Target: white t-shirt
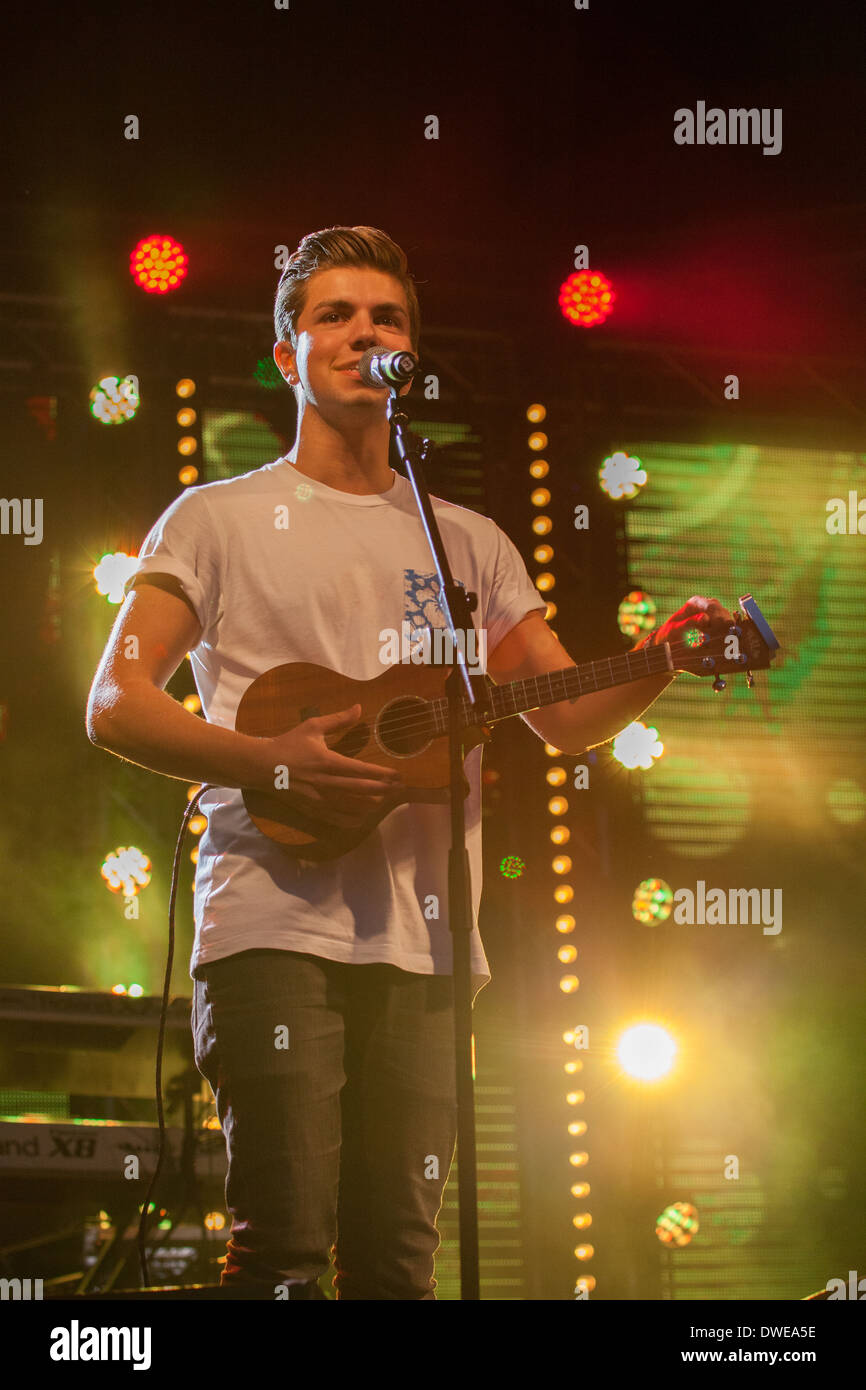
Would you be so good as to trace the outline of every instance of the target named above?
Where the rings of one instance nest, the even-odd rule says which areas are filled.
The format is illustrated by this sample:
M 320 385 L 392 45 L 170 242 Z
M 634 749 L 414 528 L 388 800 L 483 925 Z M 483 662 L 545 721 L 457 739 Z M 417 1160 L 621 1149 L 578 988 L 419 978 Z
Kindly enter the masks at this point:
M 393 472 L 393 485 L 383 494 L 354 495 L 323 485 L 281 459 L 245 475 L 188 489 L 169 506 L 146 536 L 129 589 L 140 574 L 173 574 L 189 598 L 204 631 L 190 656 L 196 685 L 207 720 L 234 730 L 238 702 L 251 681 L 271 668 L 289 662 L 313 662 L 361 681 L 382 675 L 382 630 L 404 634 L 404 624 L 444 627 L 433 561 L 408 480 Z M 314 864 L 293 859 L 251 823 L 239 789 L 218 788 L 205 793 L 199 804 L 208 824 L 200 839 L 194 902 L 195 936 L 189 974 L 200 965 L 252 948 L 280 948 L 349 963 L 384 962 L 421 974 L 452 973 L 452 941 L 448 923 L 449 806 L 412 803 L 395 808 L 357 847 L 335 860 Z M 432 502 L 455 578 L 479 596 L 473 620 L 486 633 L 488 655 L 524 616 L 545 607 L 514 544 L 492 520 L 438 498 Z M 463 768 L 471 789 L 464 802 L 473 905 L 472 959 L 473 995 L 491 978 L 476 922 L 482 887 L 479 745 L 469 752 Z

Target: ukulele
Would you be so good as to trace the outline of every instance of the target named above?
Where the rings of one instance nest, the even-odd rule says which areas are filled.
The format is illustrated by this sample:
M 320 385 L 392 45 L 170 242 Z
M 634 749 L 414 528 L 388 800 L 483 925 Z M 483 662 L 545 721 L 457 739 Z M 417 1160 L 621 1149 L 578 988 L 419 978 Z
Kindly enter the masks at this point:
M 289 663 L 275 667 L 252 681 L 239 702 L 235 727 L 241 734 L 272 738 L 289 731 L 307 719 L 361 705 L 361 714 L 355 726 L 328 739 L 327 746 L 342 755 L 401 772 L 405 785 L 395 788 L 388 803 L 370 811 L 361 824 L 348 828 L 328 822 L 327 809 L 315 806 L 300 792 L 241 789 L 246 810 L 256 827 L 293 858 L 316 862 L 334 860 L 357 846 L 387 814 L 404 802 L 448 804 L 450 780 L 447 681 L 453 665 L 393 664 L 372 680 L 359 681 L 311 663 Z M 658 674 L 680 672 L 713 677 L 714 690 L 724 689 L 723 674 L 745 672 L 751 687 L 753 670 L 768 668 L 780 645 L 750 594 L 741 598 L 735 623 L 722 634 L 710 638 L 697 627 L 685 633 L 695 641 L 659 644 L 496 686 L 486 675 L 490 710 L 483 726 L 463 693 L 460 702 L 463 756 L 489 736 L 489 725 L 523 713 Z M 464 798 L 471 790 L 464 776 Z

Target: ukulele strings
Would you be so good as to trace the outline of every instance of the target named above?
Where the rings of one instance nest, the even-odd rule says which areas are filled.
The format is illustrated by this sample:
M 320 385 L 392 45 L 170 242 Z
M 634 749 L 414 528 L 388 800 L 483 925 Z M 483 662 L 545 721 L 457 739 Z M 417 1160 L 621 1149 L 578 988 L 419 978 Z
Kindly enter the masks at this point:
M 412 714 L 398 717 L 387 725 L 389 735 L 426 733 L 431 726 L 434 734 L 440 721 L 440 713 L 447 722 L 448 697 L 440 698 L 433 701 L 427 701 L 423 709 Z M 630 658 L 639 655 L 639 651 L 632 651 L 610 658 L 602 658 L 586 664 L 590 666 L 603 665 L 608 667 L 612 677 L 615 666 L 628 671 Z M 645 675 L 662 674 L 668 671 L 666 656 L 663 661 L 655 662 L 659 670 L 650 669 L 634 678 L 639 679 Z M 537 677 L 530 677 L 509 684 L 527 686 L 530 682 L 548 679 L 561 672 L 550 672 Z M 685 643 L 670 643 L 671 653 L 697 649 L 686 647 Z M 649 656 L 654 653 L 662 653 L 663 643 L 642 649 Z M 461 696 L 460 704 L 462 716 L 468 713 L 470 706 L 465 696 Z M 494 686 L 491 698 L 508 689 L 508 685 Z M 563 670 L 573 673 L 579 670 L 578 665 Z M 588 690 L 580 693 L 590 694 L 596 692 Z M 612 681 L 611 686 L 623 682 Z M 566 694 L 562 698 L 573 698 Z M 508 717 L 503 714 L 496 718 Z

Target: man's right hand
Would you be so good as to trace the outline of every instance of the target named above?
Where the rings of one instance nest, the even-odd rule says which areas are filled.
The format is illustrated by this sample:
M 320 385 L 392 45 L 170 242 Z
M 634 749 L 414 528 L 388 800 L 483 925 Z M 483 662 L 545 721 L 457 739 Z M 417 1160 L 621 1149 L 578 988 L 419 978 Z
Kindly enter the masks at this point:
M 372 813 L 380 810 L 392 800 L 398 805 L 398 791 L 405 783 L 398 773 L 339 754 L 328 747 L 325 736 L 342 735 L 359 722 L 361 715 L 361 704 L 356 704 L 349 709 L 305 720 L 287 733 L 265 740 L 267 746 L 262 755 L 263 771 L 254 785 L 256 789 L 279 797 L 282 793 L 275 787 L 279 768 L 288 768 L 288 792 L 306 797 L 311 803 L 311 808 L 336 825 L 348 828 L 360 824 Z

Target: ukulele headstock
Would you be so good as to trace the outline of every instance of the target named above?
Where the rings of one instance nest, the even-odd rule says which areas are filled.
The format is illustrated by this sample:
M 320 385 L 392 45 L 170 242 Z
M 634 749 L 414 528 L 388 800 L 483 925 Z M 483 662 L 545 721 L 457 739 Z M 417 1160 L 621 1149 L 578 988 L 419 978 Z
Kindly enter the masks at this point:
M 713 676 L 713 690 L 720 691 L 725 688 L 724 675 L 746 672 L 749 687 L 753 684 L 752 671 L 768 669 L 779 648 L 779 642 L 750 593 L 740 598 L 734 622 L 723 631 L 710 635 L 697 628 L 687 630 L 683 641 L 670 646 L 676 669 L 700 676 Z

